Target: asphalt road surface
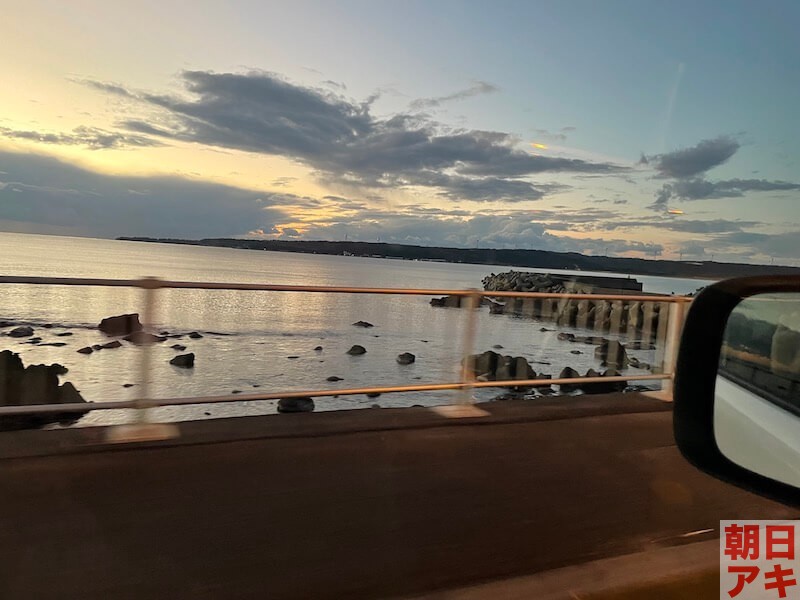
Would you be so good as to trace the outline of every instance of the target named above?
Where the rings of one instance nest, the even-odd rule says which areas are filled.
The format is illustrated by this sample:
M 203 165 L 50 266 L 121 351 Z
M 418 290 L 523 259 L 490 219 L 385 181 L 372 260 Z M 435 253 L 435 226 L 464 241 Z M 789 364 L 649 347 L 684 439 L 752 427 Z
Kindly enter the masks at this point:
M 373 598 L 417 594 L 539 572 L 598 559 L 715 537 L 720 519 L 790 518 L 797 512 L 717 481 L 695 470 L 679 455 L 672 438 L 669 405 L 630 394 L 528 402 L 501 402 L 484 405 L 492 416 L 476 419 L 447 420 L 426 409 L 372 410 L 232 419 L 185 424 L 178 442 L 118 446 L 99 445 L 101 428 L 0 434 L 0 598 L 138 598 Z M 713 531 L 688 538 L 682 535 L 708 529 Z

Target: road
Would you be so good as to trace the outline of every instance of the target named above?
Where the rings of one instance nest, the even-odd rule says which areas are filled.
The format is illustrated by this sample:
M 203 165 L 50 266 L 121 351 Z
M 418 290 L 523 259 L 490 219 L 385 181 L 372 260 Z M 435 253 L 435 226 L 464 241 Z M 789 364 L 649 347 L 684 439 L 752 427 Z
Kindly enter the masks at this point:
M 717 527 L 721 518 L 790 518 L 797 512 L 716 481 L 694 469 L 680 457 L 672 438 L 670 405 L 629 394 L 482 405 L 492 415 L 477 419 L 447 420 L 426 409 L 371 410 L 231 419 L 184 424 L 178 442 L 117 446 L 99 444 L 101 429 L 25 432 L 0 436 L 0 535 L 0 598 L 49 598 L 373 598 L 419 594 L 543 572 L 565 566 L 685 543 L 684 534 Z M 714 538 L 715 530 L 696 539 Z

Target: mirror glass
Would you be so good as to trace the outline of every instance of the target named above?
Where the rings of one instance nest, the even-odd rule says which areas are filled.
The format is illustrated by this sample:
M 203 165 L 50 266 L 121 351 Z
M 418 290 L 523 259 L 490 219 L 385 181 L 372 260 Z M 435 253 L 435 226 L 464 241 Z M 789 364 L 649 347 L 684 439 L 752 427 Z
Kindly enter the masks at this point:
M 742 301 L 729 316 L 725 332 L 716 382 L 714 412 L 715 437 L 720 451 L 732 461 L 749 470 L 800 488 L 800 293 L 779 293 L 753 296 Z

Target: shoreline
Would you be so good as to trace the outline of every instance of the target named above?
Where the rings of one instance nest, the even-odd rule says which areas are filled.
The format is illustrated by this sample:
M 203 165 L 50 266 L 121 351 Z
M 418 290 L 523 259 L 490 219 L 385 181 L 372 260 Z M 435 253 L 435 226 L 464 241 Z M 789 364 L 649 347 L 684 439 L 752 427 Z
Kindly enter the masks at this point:
M 362 242 L 330 241 L 296 241 L 213 238 L 195 240 L 121 236 L 116 241 L 140 242 L 310 254 L 414 261 L 547 270 L 576 271 L 700 280 L 716 280 L 742 276 L 770 274 L 800 275 L 800 268 L 788 266 L 704 261 L 682 261 L 584 255 L 576 253 L 561 253 L 542 250 L 460 248 Z

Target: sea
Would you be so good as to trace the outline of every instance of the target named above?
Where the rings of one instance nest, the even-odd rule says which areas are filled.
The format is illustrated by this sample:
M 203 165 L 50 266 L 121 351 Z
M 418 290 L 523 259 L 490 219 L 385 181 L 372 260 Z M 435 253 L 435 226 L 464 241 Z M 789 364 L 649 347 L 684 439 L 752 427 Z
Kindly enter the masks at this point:
M 579 347 L 557 339 L 558 330 L 586 334 L 576 328 L 557 328 L 553 323 L 479 311 L 473 347 L 465 348 L 468 310 L 431 307 L 430 297 L 281 292 L 205 290 L 157 290 L 152 330 L 182 336 L 144 348 L 129 344 L 84 355 L 76 349 L 110 341 L 95 328 L 102 318 L 143 310 L 143 290 L 124 287 L 1 284 L 0 289 L 0 319 L 30 323 L 41 343 L 3 336 L 0 348 L 18 352 L 26 365 L 59 363 L 70 370 L 60 379 L 73 382 L 86 400 L 97 402 L 136 399 L 142 394 L 142 352 L 150 352 L 146 374 L 149 397 L 159 398 L 353 388 L 457 381 L 464 352 L 496 351 L 526 358 L 538 373 L 556 376 L 567 365 L 581 372 L 599 367 L 591 346 Z M 482 288 L 481 279 L 512 267 L 292 253 L 0 232 L 0 274 L 10 276 L 101 278 L 128 280 L 149 276 L 178 281 L 395 288 L 453 289 Z M 429 406 L 455 402 L 457 391 L 388 394 L 373 399 L 363 395 L 316 398 L 316 410 Z M 202 404 L 152 409 L 151 418 L 162 422 L 276 413 L 277 400 L 252 400 L 221 404 Z M 686 294 L 711 282 L 703 280 L 550 270 L 554 273 L 595 274 L 638 278 L 647 293 Z M 77 425 L 120 423 L 136 418 L 131 410 L 107 410 L 88 413 Z M 172 356 L 187 352 L 195 353 L 195 368 L 185 370 L 168 364 Z M 475 400 L 491 400 L 503 390 L 475 389 Z M 411 352 L 417 360 L 411 365 L 397 364 L 397 354 Z M 346 354 L 351 345 L 360 344 L 368 351 L 359 357 Z M 640 360 L 653 362 L 655 352 L 646 350 L 635 353 Z M 357 320 L 374 324 L 371 328 L 355 327 Z M 198 331 L 204 337 L 192 340 L 185 334 Z M 175 344 L 186 346 L 184 351 L 171 348 Z M 326 381 L 333 375 L 341 381 Z

